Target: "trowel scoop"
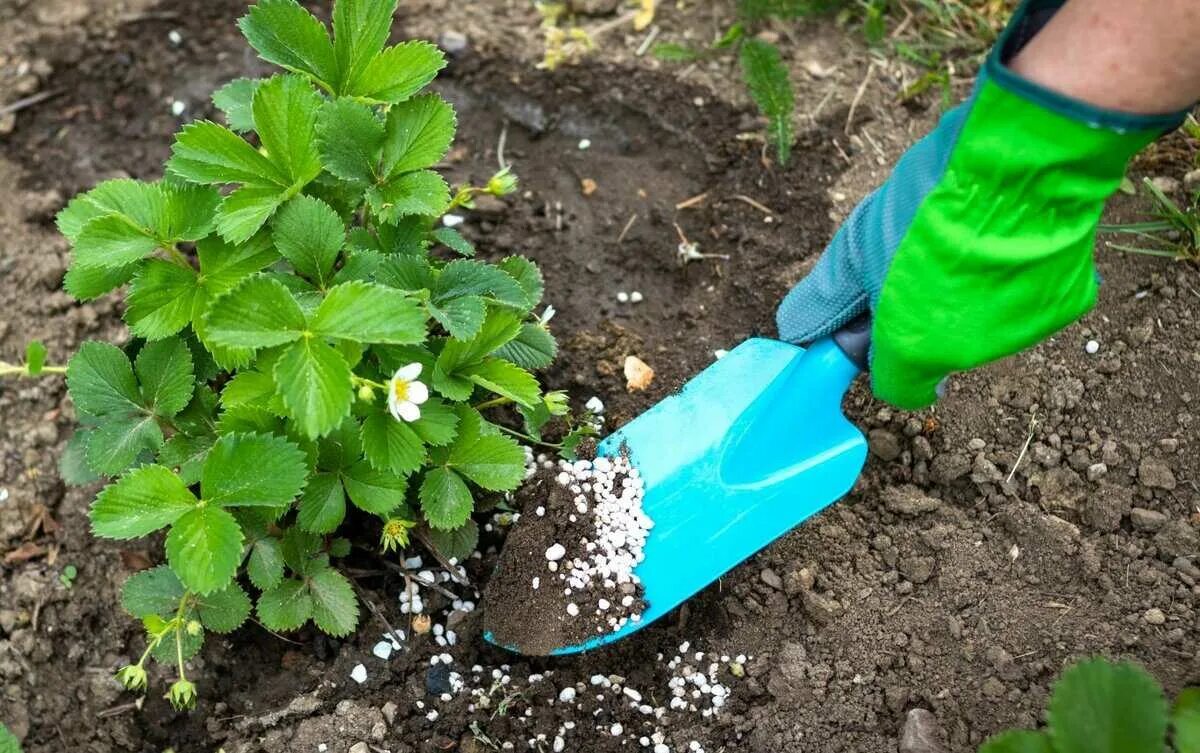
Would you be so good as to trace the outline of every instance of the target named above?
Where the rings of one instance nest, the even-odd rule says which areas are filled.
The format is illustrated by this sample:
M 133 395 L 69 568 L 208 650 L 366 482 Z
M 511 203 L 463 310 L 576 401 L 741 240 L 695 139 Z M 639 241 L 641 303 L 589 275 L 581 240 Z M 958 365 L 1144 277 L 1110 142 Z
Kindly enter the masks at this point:
M 680 391 L 658 403 L 600 443 L 597 455 L 614 457 L 625 451 L 645 482 L 643 510 L 655 522 L 644 547 L 644 559 L 633 572 L 640 578 L 648 606 L 640 620 L 577 645 L 565 645 L 549 653 L 559 655 L 589 650 L 626 637 L 664 615 L 758 551 L 849 492 L 861 471 L 868 451 L 864 436 L 841 412 L 842 399 L 852 381 L 866 366 L 871 320 L 864 316 L 806 348 L 767 339 L 748 339 L 691 380 Z

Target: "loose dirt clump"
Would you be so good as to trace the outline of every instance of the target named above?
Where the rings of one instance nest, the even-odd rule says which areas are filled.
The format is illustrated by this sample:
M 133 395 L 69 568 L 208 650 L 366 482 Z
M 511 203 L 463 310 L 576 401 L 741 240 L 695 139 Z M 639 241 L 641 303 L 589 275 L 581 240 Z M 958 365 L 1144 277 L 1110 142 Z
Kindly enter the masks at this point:
M 531 655 L 547 655 L 555 649 L 579 645 L 640 621 L 645 608 L 644 591 L 634 569 L 643 559 L 642 549 L 652 522 L 641 510 L 642 482 L 626 457 L 611 459 L 603 457 L 543 468 L 515 495 L 521 507 L 520 523 L 509 535 L 485 594 L 485 628 L 497 643 Z

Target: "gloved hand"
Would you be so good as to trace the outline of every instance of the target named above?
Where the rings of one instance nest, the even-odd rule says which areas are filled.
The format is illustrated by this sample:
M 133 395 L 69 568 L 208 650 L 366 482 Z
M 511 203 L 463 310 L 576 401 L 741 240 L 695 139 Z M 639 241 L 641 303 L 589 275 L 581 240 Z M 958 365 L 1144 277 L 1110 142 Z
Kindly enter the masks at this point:
M 868 307 L 874 312 L 870 374 L 875 395 L 899 407 L 915 409 L 935 402 L 937 386 L 949 373 L 969 369 L 1027 348 L 1085 314 L 1096 302 L 1098 284 L 1092 257 L 1096 228 L 1106 199 L 1118 188 L 1130 157 L 1159 135 L 1179 125 L 1185 113 L 1146 116 L 1098 109 L 1056 93 L 1020 77 L 1006 65 L 1063 4 L 1064 0 L 1029 0 L 1020 7 L 987 60 L 968 101 L 945 114 L 938 127 L 901 157 L 889 179 L 853 211 L 809 274 L 785 298 L 776 314 L 780 337 L 788 342 L 805 343 L 834 331 Z

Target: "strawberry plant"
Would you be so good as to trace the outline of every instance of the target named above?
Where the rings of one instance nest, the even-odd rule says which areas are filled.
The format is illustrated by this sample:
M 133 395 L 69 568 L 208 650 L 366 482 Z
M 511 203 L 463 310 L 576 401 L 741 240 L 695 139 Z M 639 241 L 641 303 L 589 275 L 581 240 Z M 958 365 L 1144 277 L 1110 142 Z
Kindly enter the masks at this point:
M 1044 731 L 1012 730 L 991 737 L 979 748 L 980 753 L 1161 753 L 1166 749 L 1180 753 L 1200 753 L 1200 689 L 1192 688 L 1181 691 L 1171 711 L 1159 684 L 1144 670 L 1128 662 L 1113 663 L 1103 659 L 1092 659 L 1075 664 L 1067 669 L 1056 683 L 1047 710 L 1047 726 Z
M 261 0 L 239 21 L 241 32 L 260 56 L 285 71 L 263 80 L 236 79 L 213 94 L 226 122 L 194 121 L 178 133 L 161 181 L 110 180 L 73 199 L 57 218 L 74 251 L 64 287 L 81 302 L 127 285 L 124 318 L 135 338 L 124 348 L 101 342 L 85 342 L 64 370 L 81 426 L 64 456 L 63 476 L 74 484 L 109 479 L 89 510 L 95 535 L 126 541 L 165 532 L 165 564 L 127 579 L 121 605 L 144 625 L 148 643 L 140 659 L 117 674 L 128 689 L 145 689 L 151 657 L 175 668 L 168 697 L 178 708 L 194 705 L 197 691 L 185 668 L 208 634 L 232 632 L 254 612 L 266 628 L 288 632 L 311 622 L 329 635 L 344 636 L 356 628 L 359 612 L 354 587 L 335 565 L 352 546 L 339 530 L 352 508 L 378 520 L 382 550 L 404 547 L 413 528 L 447 557 L 467 556 L 478 538 L 472 515 L 477 497 L 516 489 L 524 477 L 524 451 L 511 435 L 537 440 L 549 416 L 566 413 L 564 395 L 543 392 L 532 371 L 550 364 L 557 343 L 535 312 L 544 290 L 537 266 L 517 255 L 494 264 L 476 260 L 472 244 L 438 219 L 484 192 L 500 195 L 516 190 L 516 178 L 504 170 L 483 186 L 452 189 L 435 169 L 453 143 L 457 120 L 451 105 L 426 89 L 445 64 L 442 52 L 423 41 L 387 45 L 396 0 L 337 0 L 330 30 L 294 0 Z M 525 433 L 492 422 L 487 413 L 508 404 L 525 415 Z M 10 374 L 56 373 L 39 345 Z

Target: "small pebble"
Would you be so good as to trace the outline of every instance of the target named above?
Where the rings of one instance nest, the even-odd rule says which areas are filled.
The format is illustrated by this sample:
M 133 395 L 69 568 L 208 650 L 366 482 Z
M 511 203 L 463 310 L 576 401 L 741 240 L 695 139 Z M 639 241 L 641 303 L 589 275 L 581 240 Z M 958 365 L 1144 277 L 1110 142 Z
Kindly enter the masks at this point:
M 623 303 L 628 303 L 630 300 L 630 295 L 624 291 L 619 291 L 616 296 L 618 302 Z
M 562 559 L 566 553 L 565 547 L 559 543 L 555 543 L 546 550 L 545 557 L 548 561 L 556 562 Z
M 1094 340 L 1089 340 L 1085 346 L 1085 351 L 1089 354 L 1096 354 L 1100 349 L 1100 345 L 1098 341 Z
M 591 147 L 592 143 L 590 139 L 584 138 L 579 141 L 578 147 L 581 151 L 589 149 Z
M 372 653 L 377 657 L 385 661 L 389 659 L 393 649 L 392 641 L 383 640 L 385 641 L 380 641 L 373 646 Z
M 350 674 L 350 676 L 356 683 L 361 684 L 365 682 L 367 678 L 367 671 L 365 666 L 361 663 L 355 665 Z
M 183 39 L 182 34 L 177 30 L 173 29 L 168 32 L 168 39 L 170 43 L 174 46 L 178 46 L 182 43 Z
M 456 214 L 445 214 L 442 219 L 443 224 L 445 227 L 452 228 L 462 225 L 464 221 L 464 217 Z
M 644 297 L 642 293 L 638 291 L 633 291 L 629 297 L 630 302 L 635 303 L 639 303 L 643 301 Z
M 186 110 L 186 105 L 184 102 L 177 100 L 173 100 L 171 104 L 171 111 L 174 116 L 178 117 L 183 115 Z

